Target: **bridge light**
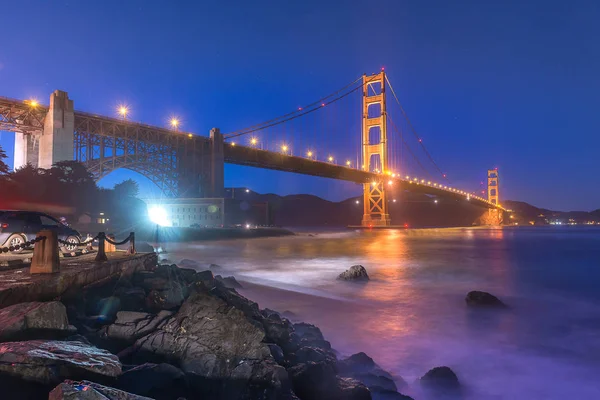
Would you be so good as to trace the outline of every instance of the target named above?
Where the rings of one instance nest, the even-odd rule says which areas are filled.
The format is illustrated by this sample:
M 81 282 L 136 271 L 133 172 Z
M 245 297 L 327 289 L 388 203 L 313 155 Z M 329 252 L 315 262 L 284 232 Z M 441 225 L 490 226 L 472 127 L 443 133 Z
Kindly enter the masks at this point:
M 411 178 L 408 176 L 406 176 L 405 179 L 408 180 Z
M 287 152 L 288 150 L 288 146 L 284 144 L 284 145 L 281 146 L 281 148 L 283 152 Z
M 393 183 L 392 179 L 391 181 L 390 179 L 388 182 L 388 185 L 392 185 Z
M 360 201 L 358 200 L 356 200 L 356 204 L 360 204 Z
M 394 174 L 393 172 L 391 176 L 394 178 L 396 176 L 395 172 Z
M 446 174 L 443 174 L 443 178 L 446 178 Z
M 370 184 L 372 184 L 372 186 L 378 185 L 376 184 L 378 183 L 374 181 Z
M 396 203 L 396 199 L 393 199 L 393 202 Z
M 247 188 L 246 190 L 245 188 L 245 192 L 248 193 L 251 191 Z
M 29 101 L 29 105 L 34 108 L 38 106 L 39 104 L 37 100 L 35 99 L 30 99 Z
M 421 183 L 425 183 L 425 180 L 423 179 L 422 178 Z
M 257 142 L 258 142 L 256 137 L 252 137 L 250 140 L 250 142 L 252 146 L 256 146 Z
M 418 178 L 416 177 L 415 176 L 414 181 L 418 181 Z
M 333 156 L 329 156 L 328 159 L 329 162 L 333 162 L 334 160 Z
M 190 132 L 188 135 L 189 138 L 192 138 L 193 136 Z
M 351 166 L 351 161 L 347 160 L 346 163 L 347 166 Z
M 231 142 L 231 145 L 232 147 L 235 146 L 235 142 Z
M 308 152 L 307 150 L 307 157 L 309 158 L 313 157 L 313 152 L 309 150 Z
M 174 117 L 170 119 L 170 124 L 173 129 L 177 129 L 180 124 L 180 121 L 176 118 Z
M 434 203 L 437 204 L 438 202 L 437 198 L 436 200 L 435 198 Z
M 429 181 L 426 183 L 429 185 L 431 185 L 431 182 Z
M 119 115 L 124 119 L 126 119 L 127 115 L 129 112 L 129 110 L 127 106 L 125 105 L 120 105 L 117 110 Z

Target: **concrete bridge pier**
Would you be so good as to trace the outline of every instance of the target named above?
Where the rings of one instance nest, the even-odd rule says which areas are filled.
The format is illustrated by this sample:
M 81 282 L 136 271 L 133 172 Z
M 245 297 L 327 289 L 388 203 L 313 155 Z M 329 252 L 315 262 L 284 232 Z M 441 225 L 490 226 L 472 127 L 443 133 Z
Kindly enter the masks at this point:
M 59 161 L 74 160 L 74 145 L 73 141 L 74 133 L 74 113 L 73 100 L 70 100 L 67 93 L 62 91 L 55 90 L 50 97 L 50 105 L 44 121 L 44 129 L 39 141 L 39 146 L 38 167 L 43 168 L 49 168 L 55 163 Z
M 224 143 L 223 136 L 218 128 L 213 128 L 210 132 L 210 147 L 211 145 L 210 154 L 210 197 L 215 198 L 221 198 L 224 194 Z
M 17 132 L 15 135 L 14 160 L 14 171 L 24 166 L 29 163 L 34 167 L 38 167 L 39 151 L 40 134 L 28 134 Z

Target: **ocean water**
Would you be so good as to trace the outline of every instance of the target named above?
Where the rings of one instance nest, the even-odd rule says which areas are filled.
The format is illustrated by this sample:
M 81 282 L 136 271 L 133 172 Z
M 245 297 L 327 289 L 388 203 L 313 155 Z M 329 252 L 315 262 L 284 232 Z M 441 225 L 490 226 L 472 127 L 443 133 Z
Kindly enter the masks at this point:
M 369 231 L 304 232 L 292 237 L 223 241 L 208 243 L 168 244 L 166 257 L 175 262 L 185 258 L 194 259 L 204 266 L 213 263 L 223 266 L 223 275 L 234 275 L 246 284 L 240 292 L 264 307 L 293 312 L 297 319 L 317 324 L 334 348 L 345 356 L 363 350 L 385 369 L 408 382 L 410 386 L 401 391 L 418 399 L 427 399 L 414 382 L 433 366 L 447 365 L 455 371 L 464 387 L 464 399 L 600 399 L 600 229 L 569 227 L 544 228 L 444 229 Z M 471 290 L 490 291 L 509 305 L 509 310 L 472 310 L 465 305 L 464 296 Z M 335 281 L 338 274 L 354 264 L 364 265 L 372 279 L 367 284 Z

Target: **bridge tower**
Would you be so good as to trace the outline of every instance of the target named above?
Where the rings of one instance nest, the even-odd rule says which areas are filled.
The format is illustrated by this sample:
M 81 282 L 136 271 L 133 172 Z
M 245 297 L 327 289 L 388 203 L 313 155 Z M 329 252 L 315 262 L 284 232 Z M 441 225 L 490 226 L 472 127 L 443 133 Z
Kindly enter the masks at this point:
M 488 193 L 488 201 L 494 204 L 499 204 L 499 179 L 498 172 L 497 168 L 495 169 L 488 170 L 488 177 L 487 181 Z
M 384 173 L 388 170 L 387 155 L 387 123 L 385 85 L 385 71 L 369 76 L 363 75 L 363 106 L 362 129 L 362 149 L 363 169 L 373 173 L 378 158 L 379 172 Z M 383 177 L 378 180 L 364 184 L 364 212 L 362 220 L 362 226 L 389 226 L 391 222 L 387 207 L 386 191 Z

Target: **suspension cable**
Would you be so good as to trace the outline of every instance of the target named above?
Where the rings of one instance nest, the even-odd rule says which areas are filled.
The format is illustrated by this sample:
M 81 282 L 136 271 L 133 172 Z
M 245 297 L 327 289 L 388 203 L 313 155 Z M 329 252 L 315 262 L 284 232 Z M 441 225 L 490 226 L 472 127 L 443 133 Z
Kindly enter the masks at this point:
M 287 118 L 296 114 L 305 109 L 313 107 L 316 105 L 322 106 L 320 105 L 326 100 L 336 95 L 357 83 L 363 77 L 360 77 L 355 80 L 349 84 L 326 96 L 319 99 L 312 103 L 293 111 L 264 122 L 257 124 L 235 131 L 225 134 L 224 137 L 225 139 L 233 137 L 240 136 L 240 134 L 244 134 L 249 133 L 272 126 L 276 125 L 274 122 L 285 118 L 284 122 L 288 120 Z
M 386 74 L 386 81 L 391 90 L 392 94 L 400 108 L 402 114 L 406 120 L 410 129 L 413 133 L 421 147 L 429 159 L 436 169 L 442 176 L 443 179 L 447 179 L 446 176 L 435 161 L 423 143 L 422 140 L 417 133 L 408 116 L 399 100 L 399 99 L 395 92 Z
M 408 151 L 413 158 L 418 164 L 428 177 L 431 178 L 430 174 L 413 152 L 409 145 L 407 144 L 396 125 L 388 114 L 387 113 L 387 117 L 392 126 L 393 130 L 399 135 L 404 146 Z

